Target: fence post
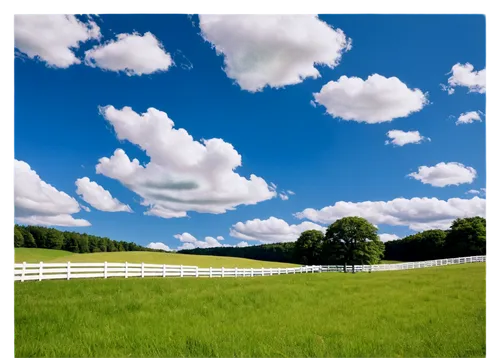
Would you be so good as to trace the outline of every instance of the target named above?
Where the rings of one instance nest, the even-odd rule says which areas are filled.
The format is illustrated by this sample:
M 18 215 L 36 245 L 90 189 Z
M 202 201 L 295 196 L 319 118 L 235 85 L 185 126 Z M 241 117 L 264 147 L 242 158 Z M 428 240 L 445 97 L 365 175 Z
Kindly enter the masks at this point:
M 40 262 L 39 273 L 39 281 L 42 281 L 43 277 L 43 262 Z
M 199 277 L 198 266 L 196 266 L 196 270 L 195 273 L 196 277 Z
M 180 265 L 180 277 L 183 277 L 184 275 L 183 269 L 183 265 Z
M 21 278 L 21 282 L 24 282 L 25 278 L 26 264 L 26 262 L 23 262 L 23 265 Z
M 144 262 L 142 262 L 141 265 L 141 278 L 144 278 Z
M 221 276 L 224 277 L 224 267 L 222 267 L 221 270 Z
M 254 275 L 253 268 L 251 268 L 251 277 L 255 276 Z
M 235 267 L 234 272 L 234 277 L 237 277 L 237 267 Z
M 67 280 L 71 279 L 70 278 L 70 263 L 68 260 L 67 265 Z
M 273 274 L 273 270 L 274 269 L 270 268 L 270 273 L 271 277 Z
M 104 264 L 104 278 L 107 278 L 107 261 L 105 261 Z
M 125 278 L 128 278 L 128 262 L 125 262 Z
M 209 277 L 212 278 L 212 267 L 210 267 L 209 270 Z

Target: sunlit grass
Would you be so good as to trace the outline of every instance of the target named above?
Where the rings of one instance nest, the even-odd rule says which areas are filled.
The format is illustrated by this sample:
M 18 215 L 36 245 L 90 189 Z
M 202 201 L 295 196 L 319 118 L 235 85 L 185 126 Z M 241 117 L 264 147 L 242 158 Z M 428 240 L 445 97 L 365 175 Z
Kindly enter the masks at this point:
M 411 270 L 355 274 L 331 273 L 275 276 L 269 277 L 201 279 L 193 278 L 98 279 L 15 283 L 15 351 L 17 357 L 462 357 L 485 356 L 485 265 L 480 263 Z
M 184 254 L 140 251 L 79 254 L 58 250 L 16 248 L 15 255 L 15 262 L 17 263 L 25 261 L 34 263 L 42 261 L 45 262 L 92 262 L 119 262 L 158 264 L 183 265 L 189 266 L 210 267 L 245 268 L 296 267 L 300 265 L 277 262 L 272 262 L 230 257 L 195 255 Z

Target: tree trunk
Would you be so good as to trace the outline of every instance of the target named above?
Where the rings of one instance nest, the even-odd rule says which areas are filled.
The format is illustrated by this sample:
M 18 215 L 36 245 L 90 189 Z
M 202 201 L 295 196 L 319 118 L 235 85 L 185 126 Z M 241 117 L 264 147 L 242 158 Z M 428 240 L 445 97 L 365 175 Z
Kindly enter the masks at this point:
M 352 267 L 352 272 L 354 275 L 355 271 L 355 266 L 353 262 Z

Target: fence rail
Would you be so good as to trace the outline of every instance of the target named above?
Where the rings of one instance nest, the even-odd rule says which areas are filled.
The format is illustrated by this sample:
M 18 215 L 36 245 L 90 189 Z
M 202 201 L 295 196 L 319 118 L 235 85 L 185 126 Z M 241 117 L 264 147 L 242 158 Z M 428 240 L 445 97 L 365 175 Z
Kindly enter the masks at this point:
M 211 268 L 201 268 L 197 266 L 169 265 L 137 263 L 114 263 L 110 262 L 98 263 L 73 263 L 69 262 L 63 263 L 28 263 L 24 262 L 14 264 L 14 281 L 38 281 L 56 279 L 98 278 L 121 277 L 204 277 L 212 278 L 219 277 L 246 277 L 267 276 L 287 274 L 319 273 L 326 272 L 344 272 L 344 265 L 322 265 L 304 266 L 292 268 Z M 371 272 L 412 269 L 479 262 L 486 262 L 486 256 L 471 256 L 467 257 L 454 258 L 426 261 L 395 264 L 367 265 L 346 266 L 346 272 Z

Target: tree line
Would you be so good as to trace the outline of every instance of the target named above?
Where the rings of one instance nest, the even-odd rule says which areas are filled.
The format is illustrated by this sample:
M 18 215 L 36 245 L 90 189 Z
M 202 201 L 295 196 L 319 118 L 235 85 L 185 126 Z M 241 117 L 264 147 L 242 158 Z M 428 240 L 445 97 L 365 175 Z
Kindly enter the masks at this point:
M 57 229 L 38 226 L 28 226 L 14 225 L 14 247 L 57 249 L 78 253 L 110 252 L 125 251 L 162 251 L 148 248 L 138 245 L 132 242 L 118 241 L 112 240 L 106 237 L 102 237 L 74 232 L 57 230 Z
M 238 257 L 266 261 L 293 263 L 308 265 L 339 265 L 378 264 L 382 259 L 398 261 L 418 261 L 468 256 L 486 255 L 486 218 L 478 217 L 456 219 L 448 230 L 428 230 L 399 239 L 382 243 L 377 235 L 377 228 L 361 217 L 346 217 L 336 221 L 327 228 L 326 233 L 316 230 L 305 230 L 295 242 L 268 244 L 244 247 L 219 247 L 200 249 L 182 250 L 178 253 L 205 255 Z M 14 247 L 33 247 L 65 250 L 77 253 L 128 251 L 162 251 L 143 247 L 132 242 L 117 241 L 107 238 L 37 226 L 14 226 Z
M 317 264 L 327 265 L 378 264 L 382 259 L 398 261 L 420 261 L 447 258 L 482 255 L 486 255 L 486 219 L 481 217 L 457 219 L 453 222 L 449 230 L 428 230 L 399 239 L 382 243 L 378 238 L 377 229 L 363 218 L 348 217 L 338 220 L 329 226 L 325 234 L 317 230 L 310 230 L 303 232 L 295 242 L 258 245 L 240 248 L 234 247 L 222 247 L 201 249 L 183 250 L 178 252 L 189 254 L 241 257 L 251 259 L 312 265 Z

